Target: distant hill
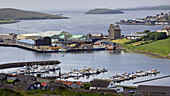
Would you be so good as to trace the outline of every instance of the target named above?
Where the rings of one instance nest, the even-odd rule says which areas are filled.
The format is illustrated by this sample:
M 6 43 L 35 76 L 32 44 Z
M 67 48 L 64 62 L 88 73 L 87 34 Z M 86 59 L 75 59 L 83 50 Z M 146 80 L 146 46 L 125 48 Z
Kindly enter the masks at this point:
M 116 10 L 103 8 L 96 8 L 98 9 L 93 9 L 85 13 L 86 14 L 120 14 L 125 13 L 119 10 Z
M 163 5 L 161 6 L 146 7 L 141 7 L 133 8 L 121 9 L 117 9 L 120 10 L 170 10 L 170 5 Z
M 44 13 L 30 11 L 26 11 L 17 9 L 9 8 L 2 8 L 4 9 L 0 9 L 0 19 L 5 19 L 20 20 L 28 20 L 43 19 L 68 19 L 68 17 L 61 16 L 48 14 Z

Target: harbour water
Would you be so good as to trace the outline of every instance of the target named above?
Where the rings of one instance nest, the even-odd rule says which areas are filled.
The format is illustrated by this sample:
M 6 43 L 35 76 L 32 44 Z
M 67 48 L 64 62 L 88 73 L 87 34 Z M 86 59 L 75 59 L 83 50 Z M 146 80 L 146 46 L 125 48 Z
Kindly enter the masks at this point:
M 89 66 L 93 67 L 93 55 L 94 57 L 94 68 L 98 68 L 105 67 L 109 71 L 102 74 L 95 76 L 97 75 L 92 76 L 87 79 L 88 78 L 81 78 L 78 80 L 85 81 L 89 81 L 95 78 L 101 79 L 102 78 L 110 78 L 110 77 L 119 73 L 123 73 L 125 72 L 129 73 L 134 72 L 141 70 L 145 71 L 148 70 L 152 69 L 156 69 L 161 72 L 161 73 L 156 76 L 157 77 L 162 76 L 169 75 L 170 71 L 169 69 L 170 65 L 170 60 L 165 59 L 161 59 L 147 56 L 147 55 L 132 53 L 124 51 L 116 50 L 118 51 L 113 50 L 107 51 L 101 51 L 87 52 L 67 53 L 38 53 L 21 49 L 17 48 L 3 47 L 0 48 L 1 57 L 0 59 L 1 63 L 13 62 L 22 61 L 27 61 L 46 60 L 58 60 L 62 62 L 59 66 L 61 67 L 61 71 L 64 72 L 69 72 L 71 68 L 72 69 L 76 68 L 81 69 L 87 66 L 88 68 Z M 155 78 L 155 76 L 146 76 L 148 77 L 144 77 L 138 78 L 132 81 L 127 81 L 119 84 L 128 85 L 135 86 L 135 85 L 131 83 L 147 79 Z M 146 82 L 144 84 L 169 85 L 170 80 L 166 78 L 161 80 L 163 80 L 163 82 L 157 82 L 155 81 L 162 81 L 160 80 Z M 71 80 L 76 80 L 74 79 L 68 79 Z M 150 83 L 152 82 L 156 82 L 156 83 Z
M 0 64 L 11 62 L 26 61 L 50 60 L 58 60 L 62 62 L 59 66 L 61 67 L 61 72 L 67 72 L 74 68 L 84 68 L 85 66 L 89 66 L 93 67 L 92 60 L 94 55 L 94 68 L 105 67 L 108 71 L 108 72 L 101 74 L 97 76 L 92 76 L 88 78 L 81 78 L 78 80 L 85 81 L 89 81 L 95 78 L 109 78 L 115 74 L 127 72 L 128 73 L 134 72 L 140 70 L 144 70 L 144 71 L 152 69 L 156 69 L 161 72 L 156 77 L 162 76 L 170 74 L 170 60 L 151 57 L 146 55 L 134 53 L 127 52 L 122 50 L 98 51 L 79 52 L 61 53 L 38 53 L 17 48 L 9 47 L 0 47 Z M 51 30 L 61 30 L 69 32 L 73 34 L 79 34 L 96 33 L 103 33 L 107 35 L 107 30 L 110 24 L 118 21 L 122 19 L 136 18 L 140 18 L 144 17 L 148 15 L 154 15 L 163 12 L 167 12 L 168 10 L 161 10 L 157 11 L 125 11 L 125 14 L 99 15 L 92 15 L 82 14 L 85 12 L 63 12 L 64 16 L 69 16 L 71 19 L 66 19 L 58 20 L 60 19 L 52 20 L 31 20 L 29 21 L 25 20 L 18 23 L 1 25 L 3 29 L 2 33 L 6 33 L 17 32 L 17 24 L 19 28 L 18 34 L 25 33 L 43 32 Z M 122 34 L 129 34 L 141 31 L 148 30 L 148 29 L 152 31 L 159 29 L 162 29 L 168 25 L 147 26 L 143 25 L 121 25 Z M 170 78 L 167 78 L 159 80 L 142 83 L 140 84 L 147 84 L 166 85 L 170 85 Z M 156 76 L 146 76 L 148 77 L 137 78 L 137 79 L 120 83 L 122 85 L 126 85 L 137 86 L 132 83 L 142 80 L 154 78 Z M 60 14 L 60 12 L 48 12 L 55 14 Z M 36 26 L 36 31 L 35 29 Z M 69 79 L 72 80 L 74 79 Z
M 125 14 L 83 14 L 87 11 L 46 11 L 46 13 L 57 14 L 64 14 L 64 16 L 67 16 L 71 18 L 69 19 L 61 19 L 41 20 L 22 20 L 22 21 L 17 23 L 0 25 L 1 28 L 2 26 L 2 33 L 10 33 L 14 32 L 19 34 L 28 33 L 36 33 L 48 31 L 58 31 L 60 30 L 72 33 L 73 34 L 81 34 L 85 35 L 89 33 L 102 33 L 106 35 L 108 34 L 108 29 L 110 24 L 115 24 L 115 22 L 117 22 L 123 19 L 138 18 L 143 18 L 147 16 L 150 16 L 161 13 L 161 12 L 165 13 L 169 11 L 170 10 L 142 10 L 140 11 L 125 11 Z M 147 30 L 155 31 L 156 30 L 161 29 L 169 25 L 145 26 L 147 25 L 120 25 L 121 30 L 124 35 L 142 31 Z M 18 27 L 18 32 L 17 29 L 17 25 Z

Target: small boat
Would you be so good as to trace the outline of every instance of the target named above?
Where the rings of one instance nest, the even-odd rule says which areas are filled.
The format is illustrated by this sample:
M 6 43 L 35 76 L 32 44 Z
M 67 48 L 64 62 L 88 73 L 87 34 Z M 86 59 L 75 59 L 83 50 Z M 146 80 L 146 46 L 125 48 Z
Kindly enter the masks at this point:
M 70 78 L 71 77 L 80 77 L 84 75 L 79 72 L 73 72 L 68 74 Z
M 63 73 L 61 77 L 61 79 L 65 79 L 69 78 L 69 75 L 67 73 Z
M 57 51 L 62 52 L 68 52 L 70 50 L 68 49 L 62 49 L 62 48 Z

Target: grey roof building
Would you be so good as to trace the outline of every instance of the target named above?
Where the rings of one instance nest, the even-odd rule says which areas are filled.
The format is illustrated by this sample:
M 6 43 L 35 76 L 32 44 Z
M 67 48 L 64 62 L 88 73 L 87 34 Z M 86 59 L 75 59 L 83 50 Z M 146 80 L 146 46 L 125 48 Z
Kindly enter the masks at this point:
M 138 91 L 140 96 L 169 96 L 170 94 L 170 86 L 160 86 L 146 85 L 139 85 L 138 87 Z
M 21 81 L 29 81 L 27 80 L 33 81 L 37 81 L 36 77 L 32 75 L 17 75 L 16 78 L 17 79 Z
M 105 90 L 105 92 L 109 91 L 110 93 L 110 90 L 114 90 L 112 91 L 116 90 L 118 92 L 123 92 L 124 91 L 123 87 L 117 87 L 117 86 L 113 81 L 107 80 L 97 79 L 95 79 L 92 81 L 91 82 L 90 90 L 102 90 L 104 92 Z
M 7 75 L 4 73 L 0 73 L 0 83 L 4 81 L 5 80 L 7 80 Z
M 15 86 L 17 89 L 26 91 L 29 90 L 33 89 L 37 89 L 34 84 L 33 84 L 29 82 L 18 82 Z
M 4 73 L 0 73 L 0 80 L 6 79 L 7 77 L 8 76 Z
M 31 81 L 37 81 L 36 77 L 32 75 L 17 75 L 15 80 L 13 82 L 14 86 L 16 82 L 20 82 Z
M 47 89 L 54 90 L 60 87 L 63 87 L 68 88 L 68 86 L 62 83 L 58 82 L 51 82 L 53 83 L 48 83 L 46 87 L 44 88 Z

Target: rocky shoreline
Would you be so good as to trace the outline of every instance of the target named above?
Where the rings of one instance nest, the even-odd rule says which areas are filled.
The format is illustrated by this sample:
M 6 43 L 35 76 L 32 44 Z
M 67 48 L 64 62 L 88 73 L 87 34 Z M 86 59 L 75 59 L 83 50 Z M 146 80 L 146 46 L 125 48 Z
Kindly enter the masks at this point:
M 160 58 L 165 59 L 170 59 L 170 57 L 163 56 L 161 55 L 148 52 L 145 52 L 137 50 L 132 49 L 122 48 L 128 51 L 131 51 L 137 53 L 145 54 L 149 55 Z

